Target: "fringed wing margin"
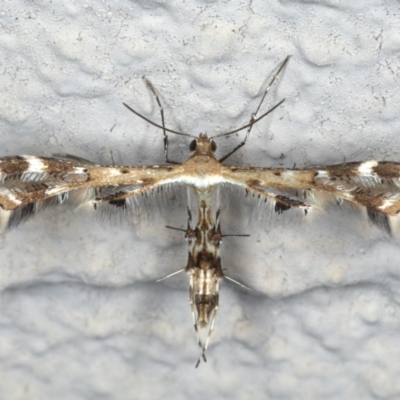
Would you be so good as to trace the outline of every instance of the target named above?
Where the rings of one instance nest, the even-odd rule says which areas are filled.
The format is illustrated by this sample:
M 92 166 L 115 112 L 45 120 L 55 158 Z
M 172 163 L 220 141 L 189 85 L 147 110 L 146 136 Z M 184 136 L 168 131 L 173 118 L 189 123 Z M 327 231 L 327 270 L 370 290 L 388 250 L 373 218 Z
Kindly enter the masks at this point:
M 4 232 L 17 226 L 48 207 L 68 203 L 74 206 L 91 205 L 103 218 L 112 219 L 114 215 L 120 215 L 119 221 L 125 221 L 129 216 L 143 213 L 143 204 L 146 198 L 156 198 L 161 193 L 169 193 L 173 188 L 174 177 L 179 166 L 141 167 L 101 166 L 79 158 L 66 156 L 50 158 L 26 156 L 0 158 L 0 232 Z
M 306 214 L 317 208 L 322 208 L 325 201 L 333 201 L 340 205 L 348 203 L 364 208 L 370 221 L 391 235 L 391 218 L 397 216 L 400 211 L 400 164 L 392 162 L 381 162 L 373 161 L 347 163 L 324 167 L 304 169 L 283 169 L 249 168 L 226 167 L 224 171 L 225 181 L 242 187 L 253 196 L 268 200 L 276 213 L 282 213 L 293 208 L 301 210 Z

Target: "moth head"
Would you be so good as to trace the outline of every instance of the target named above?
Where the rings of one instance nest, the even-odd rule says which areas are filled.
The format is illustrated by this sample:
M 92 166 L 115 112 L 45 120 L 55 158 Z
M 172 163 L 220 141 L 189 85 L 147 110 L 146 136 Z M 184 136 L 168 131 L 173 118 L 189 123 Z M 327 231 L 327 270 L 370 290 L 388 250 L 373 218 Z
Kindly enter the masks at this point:
M 212 138 L 208 138 L 206 134 L 200 134 L 200 136 L 199 137 L 192 140 L 189 146 L 189 150 L 194 153 L 196 150 L 200 150 L 200 153 L 205 153 L 207 149 L 211 149 L 212 154 L 216 151 L 217 147 L 216 143 L 215 142 Z

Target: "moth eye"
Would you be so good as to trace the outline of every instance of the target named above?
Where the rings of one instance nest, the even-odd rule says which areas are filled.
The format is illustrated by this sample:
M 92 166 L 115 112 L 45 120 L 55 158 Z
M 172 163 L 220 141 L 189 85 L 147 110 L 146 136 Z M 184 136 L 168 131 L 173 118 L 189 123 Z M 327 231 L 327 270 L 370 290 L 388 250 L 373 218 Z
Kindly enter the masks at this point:
M 193 152 L 194 151 L 196 150 L 197 146 L 197 140 L 195 139 L 190 143 L 189 148 L 189 150 Z
M 217 147 L 216 143 L 212 140 L 211 141 L 211 149 L 214 153 L 216 151 Z

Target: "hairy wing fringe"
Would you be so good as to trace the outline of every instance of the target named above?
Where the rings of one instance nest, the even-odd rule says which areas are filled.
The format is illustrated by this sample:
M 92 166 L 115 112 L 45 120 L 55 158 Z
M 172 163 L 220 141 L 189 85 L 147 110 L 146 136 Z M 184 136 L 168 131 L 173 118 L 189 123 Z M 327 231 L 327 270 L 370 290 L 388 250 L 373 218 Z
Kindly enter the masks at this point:
M 111 200 L 103 201 L 102 198 L 109 199 L 112 194 L 118 195 L 126 190 L 128 194 L 133 187 L 123 187 L 107 188 L 101 191 L 93 202 L 94 211 L 99 215 L 101 221 L 113 224 L 128 223 L 137 222 L 141 220 L 154 220 L 159 214 L 167 212 L 173 208 L 178 207 L 185 211 L 187 206 L 186 189 L 185 185 L 174 183 L 176 184 L 166 184 L 147 191 L 133 194 L 121 200 L 113 201 L 111 196 Z
M 268 193 L 278 197 L 277 201 L 270 197 L 266 197 L 257 192 L 247 191 L 241 187 L 231 185 L 227 184 L 222 186 L 221 195 L 221 199 L 222 211 L 236 218 L 240 214 L 243 219 L 251 221 L 260 221 L 268 225 L 280 224 L 287 225 L 291 225 L 294 223 L 300 223 L 304 218 L 305 214 L 304 210 L 297 207 L 289 208 L 279 205 L 279 196 L 286 197 L 293 201 L 302 201 L 310 194 L 298 193 L 296 198 L 296 191 L 277 190 L 276 188 L 268 188 Z
M 352 211 L 365 212 L 370 222 L 390 235 L 392 230 L 391 225 L 392 218 L 379 210 L 362 205 L 352 200 L 345 194 L 362 190 L 366 192 L 365 184 L 372 185 L 372 180 L 362 180 L 363 188 L 358 187 L 355 181 L 342 185 L 328 180 L 327 184 L 332 184 L 343 193 L 343 197 L 332 193 L 315 190 L 307 190 L 285 189 L 273 187 L 266 187 L 258 186 L 254 192 L 251 187 L 245 192 L 247 198 L 253 199 L 257 201 L 256 214 L 253 209 L 250 212 L 252 216 L 257 215 L 257 219 L 261 218 L 267 220 L 268 222 L 277 221 L 284 223 L 287 221 L 299 220 L 299 216 L 307 215 L 311 213 L 320 214 L 327 210 L 333 204 Z M 393 185 L 386 185 L 387 192 L 383 193 L 377 189 L 376 198 L 380 197 L 386 199 L 395 200 L 399 200 L 400 194 L 388 192 L 390 187 L 393 189 Z M 378 184 L 382 188 L 382 184 Z
M 45 200 L 29 204 L 18 208 L 12 211 L 7 211 L 0 208 L 0 231 L 1 233 L 14 228 L 49 207 L 64 204 L 73 208 L 88 206 L 92 208 L 101 221 L 105 221 L 112 224 L 129 223 L 143 219 L 153 219 L 165 209 L 173 207 L 182 207 L 186 209 L 185 187 L 180 184 L 168 184 L 143 192 L 137 193 L 132 192 L 136 187 L 137 186 L 113 187 L 82 189 L 62 193 Z M 123 192 L 133 193 L 122 201 L 113 201 L 112 196 Z M 107 198 L 111 198 L 110 200 L 102 200 Z
M 27 221 L 42 211 L 46 210 L 48 208 L 66 203 L 71 207 L 76 207 L 87 202 L 89 200 L 94 197 L 93 190 L 89 189 L 78 189 L 71 192 L 65 192 L 54 196 L 45 200 L 35 202 L 23 206 L 11 211 L 7 211 L 0 208 L 0 233 L 3 233 L 18 226 L 18 225 Z

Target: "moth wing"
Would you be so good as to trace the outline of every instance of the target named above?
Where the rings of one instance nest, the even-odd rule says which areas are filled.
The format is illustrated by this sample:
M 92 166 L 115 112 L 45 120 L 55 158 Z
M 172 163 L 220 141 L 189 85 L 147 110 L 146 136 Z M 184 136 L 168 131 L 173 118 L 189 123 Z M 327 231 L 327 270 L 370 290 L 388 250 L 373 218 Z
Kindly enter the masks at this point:
M 49 158 L 29 156 L 8 157 L 0 159 L 0 232 L 14 227 L 49 206 L 62 204 L 68 201 L 76 206 L 91 203 L 95 206 L 101 203 L 108 203 L 120 208 L 126 203 L 122 196 L 133 197 L 142 195 L 155 190 L 159 187 L 174 182 L 174 171 L 179 166 L 141 167 L 101 166 L 79 158 L 64 155 L 57 158 Z M 130 205 L 135 205 L 131 200 Z
M 380 162 L 372 160 L 371 161 L 347 163 L 329 166 L 304 169 L 243 168 L 226 167 L 225 174 L 226 178 L 229 182 L 243 187 L 251 193 L 275 202 L 275 211 L 282 212 L 292 208 L 302 208 L 307 211 L 319 206 L 327 199 L 332 199 L 340 205 L 345 202 L 351 203 L 366 209 L 367 215 L 371 222 L 377 225 L 390 234 L 391 230 L 389 218 L 397 215 L 400 211 L 400 164 L 393 162 Z

